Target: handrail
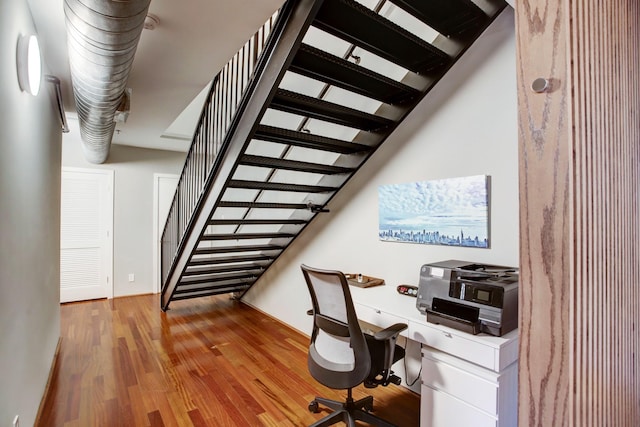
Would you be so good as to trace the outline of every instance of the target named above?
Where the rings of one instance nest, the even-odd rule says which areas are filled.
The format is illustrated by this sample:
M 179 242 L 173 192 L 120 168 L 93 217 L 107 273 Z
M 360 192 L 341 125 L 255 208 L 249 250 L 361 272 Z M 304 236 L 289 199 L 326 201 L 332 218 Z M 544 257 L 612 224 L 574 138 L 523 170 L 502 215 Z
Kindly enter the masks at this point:
M 264 24 L 226 64 L 213 80 L 191 143 L 179 180 L 166 221 L 161 240 L 161 268 L 162 292 L 164 292 L 175 261 L 180 253 L 184 238 L 191 228 L 194 216 L 210 183 L 210 178 L 216 167 L 218 157 L 225 149 L 224 144 L 237 114 L 241 114 L 245 100 L 250 93 L 260 69 L 272 47 L 274 35 L 282 26 L 280 22 L 283 16 L 282 10 L 289 2 L 275 13 Z

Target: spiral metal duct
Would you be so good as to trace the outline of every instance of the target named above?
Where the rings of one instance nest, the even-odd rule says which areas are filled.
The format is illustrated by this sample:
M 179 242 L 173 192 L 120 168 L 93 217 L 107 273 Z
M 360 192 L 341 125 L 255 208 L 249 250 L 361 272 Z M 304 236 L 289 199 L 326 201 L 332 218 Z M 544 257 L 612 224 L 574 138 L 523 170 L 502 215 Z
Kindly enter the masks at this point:
M 84 154 L 88 161 L 94 163 L 103 163 L 107 159 L 115 127 L 116 113 L 120 105 L 128 103 L 128 97 L 125 93 L 126 85 L 149 6 L 150 0 L 65 0 L 64 5 L 67 33 L 69 57 L 73 91 L 77 109 Z

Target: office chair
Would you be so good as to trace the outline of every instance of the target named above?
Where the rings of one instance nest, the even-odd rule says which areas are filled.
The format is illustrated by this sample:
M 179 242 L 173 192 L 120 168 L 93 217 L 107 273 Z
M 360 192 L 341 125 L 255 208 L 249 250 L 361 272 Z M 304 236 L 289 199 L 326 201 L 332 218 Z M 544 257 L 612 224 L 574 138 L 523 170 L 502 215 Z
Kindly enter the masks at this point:
M 347 389 L 347 400 L 342 402 L 316 397 L 309 405 L 309 411 L 319 413 L 319 404 L 329 407 L 333 412 L 309 427 L 329 426 L 343 420 L 349 427 L 355 427 L 355 420 L 360 420 L 374 425 L 386 427 L 396 426 L 371 414 L 373 407 L 373 397 L 369 396 L 354 402 L 351 389 L 361 384 L 368 388 L 391 383 L 399 385 L 401 381 L 391 370 L 391 365 L 404 357 L 404 350 L 395 344 L 397 337 L 401 331 L 407 328 L 406 324 L 395 324 L 372 335 L 363 333 L 357 319 L 347 280 L 342 272 L 316 269 L 302 264 L 301 268 L 310 293 L 313 307 L 309 312 L 313 317 L 313 327 L 308 357 L 308 367 L 311 374 L 321 384 L 334 389 Z

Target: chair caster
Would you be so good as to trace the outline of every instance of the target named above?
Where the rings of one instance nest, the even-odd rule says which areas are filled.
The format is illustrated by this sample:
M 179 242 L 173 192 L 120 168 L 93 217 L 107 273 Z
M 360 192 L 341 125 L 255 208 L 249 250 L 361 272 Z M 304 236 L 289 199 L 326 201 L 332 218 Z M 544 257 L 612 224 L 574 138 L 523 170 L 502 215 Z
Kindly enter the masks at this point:
M 402 381 L 400 377 L 397 376 L 392 374 L 389 379 L 389 383 L 390 382 L 396 385 L 401 385 Z
M 310 402 L 308 406 L 308 410 L 313 413 L 318 413 L 319 411 L 319 405 L 317 401 L 315 400 L 314 400 Z
M 373 410 L 373 402 L 369 403 L 367 403 L 363 406 L 363 410 L 367 412 L 372 412 Z

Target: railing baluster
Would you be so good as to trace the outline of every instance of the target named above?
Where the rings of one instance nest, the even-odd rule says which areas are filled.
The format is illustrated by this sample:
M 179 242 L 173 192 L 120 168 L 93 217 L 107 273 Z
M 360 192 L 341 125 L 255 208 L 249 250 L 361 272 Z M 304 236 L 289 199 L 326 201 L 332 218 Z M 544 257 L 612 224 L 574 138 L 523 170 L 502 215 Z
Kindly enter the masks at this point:
M 221 131 L 222 135 L 224 135 L 227 125 L 228 92 L 227 87 L 227 76 L 228 66 L 226 65 L 223 70 L 221 82 L 221 86 L 222 108 L 221 114 L 223 119 L 221 126 Z
M 220 94 L 216 86 L 215 98 L 214 123 L 214 141 L 216 156 L 219 148 L 220 132 L 221 127 L 220 124 L 220 119 L 219 115 L 220 111 Z
M 208 175 L 210 171 L 211 163 L 211 159 L 213 158 L 212 133 L 213 126 L 211 122 L 211 108 L 207 107 L 206 113 L 206 117 L 205 121 L 207 129 L 206 148 L 206 152 L 205 156 L 206 158 L 205 162 L 206 175 Z
M 232 94 L 232 112 L 231 117 L 234 117 L 237 107 L 238 96 L 236 89 L 237 82 L 238 76 L 238 54 L 236 54 L 233 59 L 232 68 L 231 90 Z
M 186 159 L 166 221 L 161 241 L 161 278 L 164 286 L 194 211 L 202 195 L 230 125 L 254 75 L 258 63 L 280 12 L 276 12 L 243 46 L 222 69 L 213 80 Z

